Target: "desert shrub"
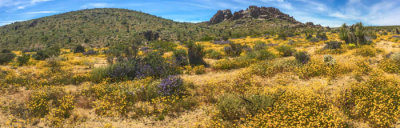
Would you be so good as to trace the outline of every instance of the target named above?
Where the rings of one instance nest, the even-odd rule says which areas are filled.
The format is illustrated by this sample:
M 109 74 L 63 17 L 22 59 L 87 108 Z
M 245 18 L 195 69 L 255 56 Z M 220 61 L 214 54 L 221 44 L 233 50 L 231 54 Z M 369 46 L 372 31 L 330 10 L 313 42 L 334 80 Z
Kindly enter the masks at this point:
M 340 29 L 339 37 L 347 43 L 345 44 L 353 43 L 357 45 L 364 45 L 371 44 L 371 41 L 367 39 L 367 30 L 363 25 L 361 22 L 356 24 L 355 24 L 349 27 L 345 24 L 344 23 Z
M 27 107 L 29 114 L 30 115 L 34 117 L 43 117 L 48 114 L 51 108 L 51 106 L 60 106 L 60 104 L 57 99 L 60 99 L 64 94 L 64 93 L 61 89 L 53 87 L 43 87 L 32 92 L 28 98 Z
M 109 66 L 98 69 L 94 69 L 91 74 L 91 79 L 97 82 L 102 78 L 106 77 L 107 78 L 111 78 L 112 81 L 131 80 L 137 78 L 139 79 L 151 76 L 151 77 L 158 78 L 165 77 L 169 75 L 177 74 L 179 71 L 176 66 L 167 62 L 162 56 L 160 52 L 150 52 L 140 57 L 142 58 L 130 59 L 122 58 L 116 63 Z
M 162 80 L 158 87 L 159 89 L 159 93 L 164 96 L 177 95 L 182 94 L 184 90 L 183 85 L 183 81 L 180 77 L 176 76 L 168 76 L 168 77 Z
M 252 73 L 253 73 L 257 75 L 267 77 L 271 77 L 278 73 L 294 71 L 298 64 L 296 61 L 297 60 L 289 59 L 277 59 L 270 61 L 266 61 L 255 64 L 250 67 Z
M 110 68 L 108 67 L 101 67 L 93 69 L 90 73 L 90 80 L 94 82 L 100 82 L 109 76 L 108 75 L 108 74 L 110 71 L 109 72 Z
M 341 44 L 343 43 L 336 41 L 330 41 L 325 43 L 327 44 L 324 46 L 324 49 L 340 49 L 341 48 Z
M 276 49 L 280 54 L 281 56 L 285 57 L 292 56 L 294 52 L 295 54 L 296 50 L 289 46 L 283 45 L 276 48 Z
M 336 64 L 336 60 L 330 55 L 324 55 L 324 63 L 327 65 L 335 65 Z
M 358 120 L 364 120 L 373 127 L 392 127 L 398 121 L 400 110 L 398 103 L 400 102 L 400 96 L 399 94 L 400 90 L 399 85 L 399 81 L 394 78 L 383 77 L 381 73 L 373 73 L 368 81 L 363 82 L 359 83 L 355 83 L 349 88 L 342 92 L 341 96 L 338 100 L 340 104 L 341 109 L 348 115 L 353 119 Z
M 19 66 L 26 65 L 29 61 L 31 57 L 29 54 L 24 54 L 21 56 L 17 57 L 17 62 Z
M 288 35 L 284 32 L 282 31 L 278 33 L 278 35 L 277 39 L 286 40 L 286 39 Z
M 308 62 L 310 59 L 310 55 L 306 52 L 296 52 L 294 55 L 297 61 L 304 64 L 308 63 Z
M 180 66 L 184 66 L 189 64 L 186 50 L 181 49 L 179 50 L 175 50 L 173 53 L 173 55 L 175 59 L 175 64 L 179 65 Z
M 273 104 L 273 98 L 269 96 L 263 95 L 251 95 L 246 97 L 238 96 L 234 94 L 224 94 L 224 95 L 220 97 L 217 103 L 217 108 L 219 112 L 218 117 L 224 119 L 224 120 L 233 121 L 241 119 L 239 118 L 244 118 L 249 115 L 253 115 L 265 110 Z
M 96 114 L 103 116 L 126 116 L 126 114 L 132 109 L 128 106 L 132 106 L 134 102 L 133 99 L 133 95 L 132 95 L 126 91 L 121 90 L 114 86 L 113 87 L 109 87 L 107 91 L 106 92 L 105 91 L 103 96 L 99 97 L 94 103 L 94 109 Z
M 83 52 L 83 55 L 90 56 L 88 55 L 93 55 L 97 54 L 97 52 L 93 50 L 89 50 L 85 52 Z
M 0 64 L 4 64 L 10 62 L 14 59 L 16 55 L 9 50 L 4 49 L 0 54 Z
M 391 73 L 400 73 L 400 53 L 395 53 L 390 56 L 390 58 L 387 58 L 381 61 L 380 62 L 378 66 L 380 67 L 378 68 L 380 68 L 386 72 Z
M 313 77 L 322 76 L 326 76 L 330 78 L 334 78 L 342 74 L 344 74 L 352 71 L 352 69 L 351 68 L 338 63 L 332 64 L 328 64 L 321 60 L 313 60 L 308 63 L 300 66 L 295 70 L 301 79 L 309 79 Z
M 234 56 L 238 56 L 242 53 L 243 49 L 243 46 L 240 44 L 233 43 L 229 43 L 229 46 L 224 47 L 224 51 L 226 55 L 236 57 Z
M 326 71 L 326 68 L 324 63 L 320 61 L 311 61 L 311 62 L 306 64 L 302 66 L 297 69 L 297 72 L 300 78 L 305 79 L 309 79 L 309 78 L 318 76 L 325 75 Z
M 223 55 L 222 54 L 222 53 L 215 50 L 211 50 L 213 49 L 209 50 L 208 49 L 206 56 L 206 57 L 214 59 L 221 59 Z
M 161 41 L 153 41 L 149 43 L 152 48 L 162 51 L 162 52 L 173 51 L 177 45 L 178 44 L 173 43 L 175 42 Z
M 253 49 L 257 51 L 258 50 L 262 50 L 266 49 L 267 46 L 265 42 L 261 41 L 256 41 L 254 47 L 253 45 Z
M 259 60 L 269 60 L 275 58 L 275 54 L 271 53 L 270 51 L 264 50 L 259 50 L 255 51 L 252 51 L 247 53 L 246 55 L 247 57 Z
M 358 49 L 357 48 L 355 54 L 360 56 L 367 57 L 375 57 L 378 51 L 376 51 L 378 50 L 370 46 L 364 46 L 362 47 Z
M 196 66 L 191 70 L 196 74 L 204 74 L 205 72 L 205 66 L 203 65 L 199 65 L 201 66 Z
M 33 58 L 37 60 L 44 60 L 50 57 L 54 56 L 58 56 L 60 53 L 60 48 L 58 47 L 52 47 L 44 49 L 43 49 L 36 52 L 37 53 L 33 55 Z
M 346 118 L 339 114 L 340 112 L 330 101 L 327 97 L 321 94 L 316 93 L 310 90 L 304 89 L 288 89 L 285 92 L 278 94 L 273 102 L 273 107 L 268 108 L 264 111 L 259 112 L 253 116 L 249 116 L 245 120 L 244 125 L 239 127 L 348 127 Z
M 74 48 L 74 53 L 81 53 L 85 52 L 85 48 L 81 45 L 79 45 Z
M 309 39 L 308 40 L 313 43 L 321 41 L 317 38 L 313 37 Z
M 196 44 L 193 42 L 189 42 L 187 46 L 188 46 L 188 50 L 189 62 L 191 65 L 206 65 L 205 61 L 203 59 L 204 55 L 203 46 L 199 45 L 201 44 Z
M 325 32 L 319 32 L 316 34 L 316 38 L 322 40 L 328 40 L 328 38 Z
M 58 102 L 59 102 L 59 104 L 58 108 L 55 108 L 51 110 L 48 117 L 46 118 L 52 123 L 49 125 L 56 127 L 61 127 L 65 118 L 69 118 L 71 114 L 71 112 L 74 108 L 75 107 L 74 105 L 75 101 L 74 100 L 74 96 L 72 95 L 65 95 L 65 96 L 61 98 Z
M 241 57 L 240 57 L 232 59 L 227 58 L 219 60 L 213 65 L 211 66 L 215 69 L 225 70 L 241 68 L 246 67 L 255 62 L 254 60 L 248 57 L 244 56 L 243 56 Z
M 136 63 L 133 61 L 123 61 L 112 65 L 108 68 L 110 69 L 105 71 L 110 71 L 107 74 L 107 76 L 115 80 L 119 80 L 132 79 L 136 76 L 136 72 L 135 67 L 136 69 Z
M 217 108 L 219 111 L 221 118 L 225 120 L 235 120 L 246 117 L 247 114 L 246 111 L 244 104 L 245 104 L 245 101 L 237 96 L 236 96 L 232 94 L 226 94 L 220 98 L 217 103 Z
M 47 66 L 49 67 L 51 72 L 53 73 L 60 72 L 61 70 L 61 58 L 57 57 L 51 57 L 47 59 L 46 60 Z

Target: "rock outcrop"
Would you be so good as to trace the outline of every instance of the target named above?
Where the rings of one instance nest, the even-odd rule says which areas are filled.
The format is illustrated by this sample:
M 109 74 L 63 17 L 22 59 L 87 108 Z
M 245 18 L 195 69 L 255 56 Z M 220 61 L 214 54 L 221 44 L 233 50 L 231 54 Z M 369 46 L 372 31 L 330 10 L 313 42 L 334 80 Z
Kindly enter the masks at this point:
M 226 20 L 235 20 L 247 18 L 259 19 L 270 20 L 278 19 L 287 21 L 293 23 L 301 23 L 297 21 L 292 17 L 286 14 L 282 13 L 279 9 L 272 7 L 263 7 L 251 6 L 245 10 L 241 10 L 236 12 L 232 15 L 231 11 L 229 10 L 221 10 L 216 13 L 211 19 L 209 23 L 212 24 L 216 24 L 222 22 Z
M 228 10 L 220 10 L 210 19 L 209 23 L 212 24 L 216 24 L 222 22 L 231 18 L 232 17 L 232 13 L 231 10 L 227 9 Z

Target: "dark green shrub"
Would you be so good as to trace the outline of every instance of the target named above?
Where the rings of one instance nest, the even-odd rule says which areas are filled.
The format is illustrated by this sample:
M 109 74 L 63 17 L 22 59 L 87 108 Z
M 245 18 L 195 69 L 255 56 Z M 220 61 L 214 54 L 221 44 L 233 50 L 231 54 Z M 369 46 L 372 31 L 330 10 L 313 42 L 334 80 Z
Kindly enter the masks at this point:
M 245 55 L 249 57 L 249 58 L 253 58 L 259 60 L 267 60 L 275 58 L 275 55 L 269 51 L 267 50 L 259 50 L 255 51 L 249 52 Z
M 289 46 L 283 45 L 281 46 L 276 48 L 276 49 L 280 54 L 281 56 L 285 57 L 292 56 L 294 52 L 295 54 L 296 50 Z
M 21 56 L 17 57 L 17 62 L 19 66 L 20 66 L 24 65 L 28 63 L 31 57 L 29 54 L 24 54 Z
M 267 46 L 265 42 L 261 41 L 256 41 L 254 46 L 253 47 L 254 50 L 262 50 L 266 48 Z
M 175 50 L 173 53 L 174 59 L 175 57 L 175 64 L 179 65 L 180 66 L 184 66 L 189 64 L 188 60 L 188 56 L 186 50 L 181 49 L 179 50 Z
M 38 52 L 34 55 L 33 56 L 34 59 L 39 60 L 44 60 L 50 57 L 54 56 L 58 56 L 60 53 L 60 48 L 58 47 L 52 47 L 50 48 L 49 48 L 37 51 Z
M 242 53 L 243 49 L 243 46 L 239 44 L 231 43 L 229 43 L 229 46 L 224 47 L 224 51 L 226 55 L 236 57 L 234 56 L 238 56 Z
M 81 45 L 79 45 L 75 47 L 74 52 L 75 53 L 81 53 L 85 52 L 85 48 Z
M 295 55 L 294 55 L 297 61 L 304 64 L 308 63 L 310 59 L 310 55 L 306 52 L 296 52 Z
M 16 55 L 9 50 L 4 49 L 0 54 L 0 64 L 5 64 L 12 61 L 15 57 Z
M 327 44 L 324 46 L 324 49 L 340 49 L 342 44 L 342 42 L 334 41 L 330 41 L 325 43 Z
M 199 45 L 201 44 L 196 44 L 193 42 L 189 42 L 187 46 L 188 46 L 189 63 L 192 65 L 206 65 L 205 61 L 203 59 L 204 55 L 203 46 Z
M 217 59 L 221 59 L 222 57 L 222 53 L 219 52 L 215 50 L 211 49 L 212 50 L 208 50 L 206 55 L 208 58 Z
M 154 49 L 160 50 L 160 51 L 164 52 L 173 51 L 177 45 L 178 44 L 173 43 L 175 42 L 161 41 L 152 41 L 151 43 L 150 41 L 150 46 Z
M 318 32 L 316 35 L 316 38 L 322 40 L 328 40 L 328 38 L 326 34 L 327 33 L 322 33 Z

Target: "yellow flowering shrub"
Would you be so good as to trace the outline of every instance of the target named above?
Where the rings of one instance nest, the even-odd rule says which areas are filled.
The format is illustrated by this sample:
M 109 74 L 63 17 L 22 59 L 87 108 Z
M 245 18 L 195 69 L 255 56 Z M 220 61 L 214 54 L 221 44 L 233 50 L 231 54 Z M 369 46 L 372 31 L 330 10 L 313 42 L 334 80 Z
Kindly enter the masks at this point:
M 30 115 L 34 117 L 42 117 L 48 114 L 51 108 L 51 106 L 57 106 L 60 104 L 59 103 L 57 99 L 64 95 L 64 91 L 62 89 L 54 87 L 43 87 L 36 90 L 30 94 L 30 96 L 27 103 L 27 106 L 26 106 Z
M 66 119 L 64 118 L 69 118 L 71 114 L 71 112 L 74 108 L 74 103 L 75 103 L 73 95 L 66 95 L 59 100 L 58 99 L 59 105 L 57 108 L 53 108 L 50 112 L 48 117 L 46 119 L 50 121 L 50 125 L 58 127 L 61 127 L 63 122 Z
M 365 82 L 352 84 L 352 86 L 344 91 L 343 92 L 338 100 L 343 111 L 345 112 L 352 118 L 365 121 L 373 127 L 392 127 L 399 120 L 400 116 L 400 87 L 399 80 L 394 77 L 386 77 L 381 73 L 374 73 L 369 80 Z
M 312 91 L 314 90 L 306 89 L 302 89 L 288 88 L 287 90 L 280 94 L 276 97 L 272 107 L 270 107 L 254 116 L 250 116 L 245 119 L 241 119 L 246 123 L 242 123 L 242 127 L 347 127 L 348 125 L 345 118 L 340 113 L 339 109 L 334 106 L 331 101 L 329 101 L 327 96 Z

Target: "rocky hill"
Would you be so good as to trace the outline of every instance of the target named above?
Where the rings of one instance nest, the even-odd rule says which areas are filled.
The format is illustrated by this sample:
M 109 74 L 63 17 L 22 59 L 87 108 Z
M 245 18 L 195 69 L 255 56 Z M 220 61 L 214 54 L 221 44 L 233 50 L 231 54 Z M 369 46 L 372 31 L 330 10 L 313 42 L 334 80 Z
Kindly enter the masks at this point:
M 131 10 L 110 8 L 92 9 L 81 10 L 22 22 L 18 22 L 8 25 L 0 27 L 0 47 L 14 49 L 38 49 L 53 45 L 57 45 L 68 48 L 79 44 L 91 47 L 100 47 L 109 46 L 110 44 L 130 41 L 138 34 L 148 35 L 148 40 L 182 41 L 193 40 L 218 40 L 222 38 L 236 38 L 248 36 L 262 36 L 268 33 L 274 33 L 282 28 L 299 28 L 308 27 L 306 25 L 295 20 L 295 19 L 273 7 L 261 7 L 251 6 L 247 9 L 232 13 L 230 10 L 223 10 L 219 11 L 213 16 L 209 22 L 197 23 L 187 23 L 177 22 L 148 14 Z

